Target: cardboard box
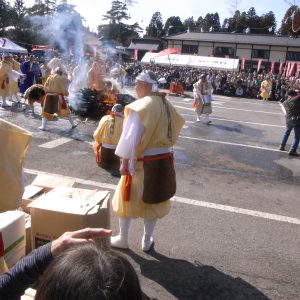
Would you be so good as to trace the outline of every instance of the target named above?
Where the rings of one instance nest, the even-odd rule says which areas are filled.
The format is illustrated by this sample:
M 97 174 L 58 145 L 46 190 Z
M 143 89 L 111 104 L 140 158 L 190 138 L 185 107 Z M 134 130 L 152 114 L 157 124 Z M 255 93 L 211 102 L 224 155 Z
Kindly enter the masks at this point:
M 29 213 L 30 213 L 30 209 L 27 207 L 33 200 L 37 199 L 38 196 L 44 192 L 44 188 L 39 186 L 29 185 L 27 186 L 26 186 L 23 194 L 20 207 L 21 207 L 24 212 Z
M 26 239 L 25 246 L 26 244 L 25 253 L 27 255 L 32 251 L 31 236 L 31 216 L 29 214 L 25 214 L 25 233 Z
M 51 191 L 41 196 L 30 204 L 31 222 L 32 248 L 34 249 L 46 243 L 51 240 L 55 239 L 67 231 L 73 231 L 89 227 L 94 227 L 110 228 L 110 216 L 109 201 L 110 193 L 106 191 L 89 190 L 73 188 L 56 188 Z M 106 247 L 110 247 L 110 238 L 101 239 L 101 244 Z
M 8 268 L 10 268 L 18 261 L 25 256 L 25 213 L 20 211 L 16 210 L 14 211 L 8 211 L 0 214 L 0 231 L 1 233 L 4 251 L 4 259 L 6 263 Z
M 75 180 L 66 177 L 58 176 L 54 176 L 45 174 L 41 174 L 37 176 L 32 183 L 32 185 L 44 188 L 46 192 L 58 187 L 71 187 L 74 185 L 75 181 Z

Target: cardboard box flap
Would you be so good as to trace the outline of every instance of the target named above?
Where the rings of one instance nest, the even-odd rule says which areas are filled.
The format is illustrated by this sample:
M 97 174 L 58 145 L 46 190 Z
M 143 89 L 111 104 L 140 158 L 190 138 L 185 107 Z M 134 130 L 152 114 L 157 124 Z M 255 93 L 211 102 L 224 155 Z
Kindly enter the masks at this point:
M 101 203 L 105 200 L 109 193 L 109 191 L 102 191 L 96 193 L 96 190 L 88 190 L 76 189 L 72 188 L 73 192 L 71 189 L 61 188 L 57 188 L 48 193 L 43 195 L 36 200 L 31 203 L 28 207 L 54 211 L 68 213 L 72 214 L 85 215 L 98 204 L 101 209 Z
M 66 177 L 58 176 L 54 176 L 46 174 L 39 174 L 34 180 L 32 183 L 32 185 L 33 185 L 46 188 L 51 189 L 58 187 L 71 187 L 74 185 L 75 181 L 76 180 Z
M 66 187 L 55 187 L 55 188 L 47 193 L 47 195 L 64 197 L 68 198 L 84 200 L 88 200 L 90 199 L 96 194 L 97 190 L 91 190 L 78 188 Z
M 29 200 L 38 195 L 42 193 L 44 189 L 43 187 L 31 185 L 27 185 L 25 188 L 22 198 L 24 200 Z

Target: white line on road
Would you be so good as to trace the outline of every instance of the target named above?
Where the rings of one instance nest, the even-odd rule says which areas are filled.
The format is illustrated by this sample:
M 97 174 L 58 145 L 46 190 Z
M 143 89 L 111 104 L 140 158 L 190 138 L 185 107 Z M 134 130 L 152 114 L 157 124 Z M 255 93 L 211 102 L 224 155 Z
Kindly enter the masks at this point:
M 233 143 L 229 142 L 221 141 L 206 139 L 198 138 L 194 137 L 184 136 L 180 135 L 179 138 L 200 141 L 212 143 L 222 144 L 236 146 L 248 148 L 263 150 L 271 151 L 276 152 L 281 152 L 280 150 L 272 148 L 268 148 L 264 147 L 249 145 L 245 144 Z
M 282 113 L 280 112 L 273 112 L 263 111 L 251 110 L 235 108 L 232 108 L 220 106 L 214 106 L 213 104 L 213 108 L 221 109 L 234 110 L 247 112 L 260 113 L 276 115 L 282 115 Z M 177 105 L 174 105 L 174 107 L 175 107 L 188 110 L 194 111 L 194 109 L 193 108 L 189 108 Z
M 64 137 L 60 138 L 59 138 L 43 144 L 39 145 L 39 147 L 46 148 L 51 149 L 49 148 L 54 148 L 69 142 L 73 140 L 73 139 L 68 138 Z
M 285 126 L 269 124 L 260 123 L 244 121 L 234 120 L 230 119 L 226 119 L 214 117 L 210 117 L 211 120 L 218 120 L 227 122 L 242 123 L 246 124 L 257 125 L 265 127 L 270 127 L 285 128 Z M 189 123 L 196 123 L 196 121 L 189 121 L 187 120 L 184 122 Z M 183 115 L 192 116 L 194 115 L 186 114 L 180 114 Z
M 225 211 L 233 213 L 245 215 L 267 219 L 282 222 L 300 225 L 300 219 L 274 214 L 252 210 L 246 209 L 230 206 L 214 203 L 197 200 L 175 196 L 170 200 L 172 201 L 184 204 L 193 205 L 201 207 L 219 210 Z M 49 175 L 57 177 L 62 177 L 71 179 L 78 183 L 112 190 L 116 190 L 116 185 L 103 183 L 94 181 L 77 178 L 50 173 L 26 168 L 24 172 L 33 175 L 37 175 L 42 174 Z
M 196 200 L 189 199 L 175 196 L 172 200 L 176 202 L 178 202 L 208 208 L 220 210 L 235 213 L 240 214 L 257 217 L 282 222 L 300 225 L 300 219 L 279 215 L 263 212 L 246 209 L 230 206 L 213 203 Z
M 269 124 L 261 123 L 252 122 L 236 120 L 229 119 L 225 119 L 214 117 L 210 117 L 210 119 L 212 119 L 224 121 L 229 122 L 242 123 L 256 125 L 267 127 L 272 127 L 285 128 L 285 126 Z M 193 117 L 194 115 L 182 113 L 182 114 L 180 115 L 185 116 Z M 196 123 L 196 121 L 187 121 L 186 119 L 186 123 Z

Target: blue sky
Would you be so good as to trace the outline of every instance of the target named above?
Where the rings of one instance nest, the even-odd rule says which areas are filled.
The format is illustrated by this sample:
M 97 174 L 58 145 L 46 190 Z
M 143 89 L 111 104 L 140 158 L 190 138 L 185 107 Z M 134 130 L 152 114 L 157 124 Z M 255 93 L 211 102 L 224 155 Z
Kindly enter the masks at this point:
M 132 18 L 127 22 L 130 23 L 138 22 L 143 29 L 148 26 L 152 16 L 157 11 L 161 12 L 162 18 L 164 23 L 170 16 L 179 16 L 182 22 L 183 21 L 192 15 L 196 21 L 199 16 L 205 17 L 206 13 L 213 13 L 218 12 L 220 17 L 221 25 L 225 18 L 232 16 L 236 8 L 242 11 L 248 11 L 249 7 L 254 7 L 259 16 L 273 10 L 276 17 L 277 23 L 277 27 L 279 27 L 282 19 L 289 6 L 288 2 L 300 5 L 300 1 L 288 0 L 287 1 L 281 0 L 185 0 L 181 1 L 171 0 L 135 0 L 135 4 L 129 8 L 128 12 Z M 86 20 L 86 25 L 90 26 L 90 29 L 96 31 L 97 27 L 102 22 L 102 15 L 111 8 L 111 1 L 107 0 L 69 0 L 69 3 L 75 5 L 77 10 Z M 25 6 L 31 6 L 34 2 L 34 0 L 25 0 Z

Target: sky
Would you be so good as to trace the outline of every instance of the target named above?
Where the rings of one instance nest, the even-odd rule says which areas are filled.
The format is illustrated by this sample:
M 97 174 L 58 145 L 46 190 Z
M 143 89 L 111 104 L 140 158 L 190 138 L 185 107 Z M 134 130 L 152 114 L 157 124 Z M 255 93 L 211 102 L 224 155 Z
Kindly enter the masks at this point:
M 136 3 L 132 6 L 128 6 L 128 13 L 132 18 L 124 23 L 131 24 L 137 21 L 144 30 L 148 26 L 152 17 L 155 12 L 160 12 L 164 24 L 170 16 L 179 16 L 182 22 L 186 19 L 193 16 L 195 21 L 200 16 L 204 17 L 208 13 L 213 13 L 218 12 L 220 17 L 220 23 L 222 24 L 224 19 L 232 16 L 236 8 L 241 11 L 248 11 L 250 7 L 254 7 L 258 16 L 260 16 L 272 10 L 275 15 L 277 23 L 277 28 L 280 27 L 281 22 L 285 13 L 290 6 L 288 3 L 300 5 L 300 0 L 215 0 L 185 0 L 181 1 L 173 0 L 135 0 Z M 106 0 L 69 0 L 67 3 L 75 5 L 75 9 L 85 18 L 84 26 L 90 26 L 90 30 L 97 32 L 97 26 L 101 23 L 105 23 L 102 20 L 102 15 L 106 14 L 107 11 L 110 10 L 112 1 Z M 24 0 L 25 5 L 28 7 L 33 6 L 34 0 Z

